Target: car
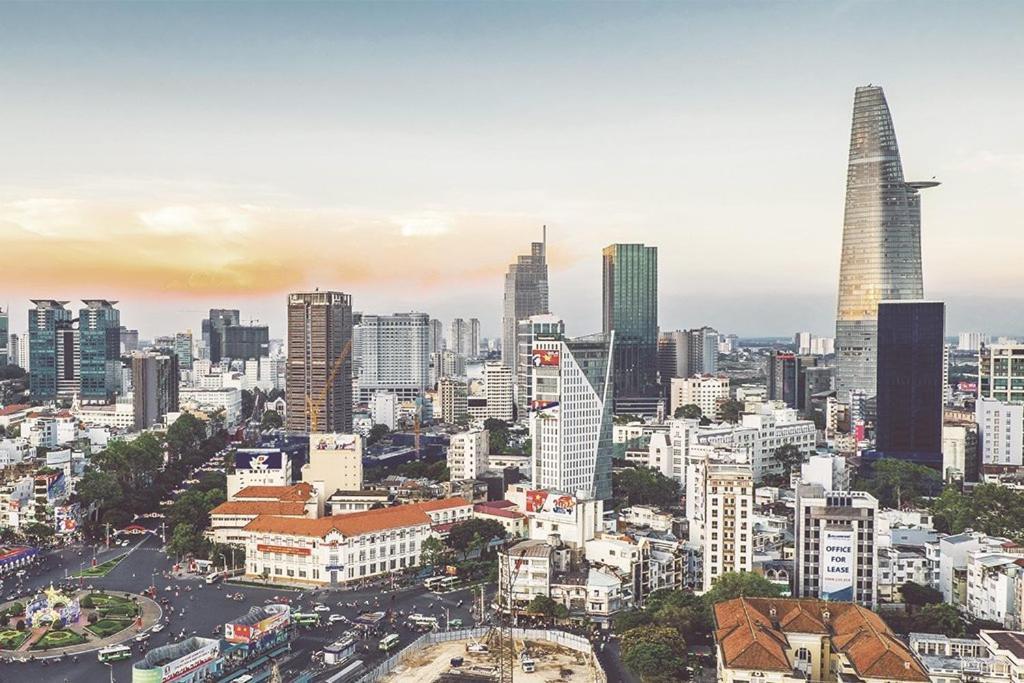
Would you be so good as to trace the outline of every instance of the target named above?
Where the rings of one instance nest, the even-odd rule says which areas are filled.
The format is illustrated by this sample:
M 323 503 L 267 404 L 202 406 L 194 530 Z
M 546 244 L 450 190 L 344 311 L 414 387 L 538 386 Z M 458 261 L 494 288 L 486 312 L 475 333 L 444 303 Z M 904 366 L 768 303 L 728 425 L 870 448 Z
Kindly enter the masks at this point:
M 134 638 L 134 641 L 141 643 L 145 642 L 149 639 L 151 634 L 143 632 L 145 633 L 141 633 Z
M 331 614 L 328 619 L 328 623 L 336 623 L 341 622 L 347 620 L 344 616 L 340 614 Z
M 313 612 L 329 612 L 331 611 L 329 607 L 321 603 L 319 603 L 313 607 Z
M 162 623 L 157 623 L 150 629 L 152 633 L 158 633 L 165 629 L 165 625 Z

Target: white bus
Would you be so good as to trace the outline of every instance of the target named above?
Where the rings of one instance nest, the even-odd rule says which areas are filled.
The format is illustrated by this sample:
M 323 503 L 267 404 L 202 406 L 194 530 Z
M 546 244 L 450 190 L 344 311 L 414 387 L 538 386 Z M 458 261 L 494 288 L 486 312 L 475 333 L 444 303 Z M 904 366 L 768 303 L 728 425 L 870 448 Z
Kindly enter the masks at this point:
M 100 662 L 111 662 L 132 658 L 132 651 L 130 647 L 122 645 L 115 645 L 99 650 L 97 657 Z
M 378 647 L 382 651 L 387 652 L 397 646 L 400 638 L 398 634 L 389 634 L 380 641 Z
M 424 587 L 429 591 L 437 591 L 446 577 L 439 576 L 429 578 L 424 581 Z

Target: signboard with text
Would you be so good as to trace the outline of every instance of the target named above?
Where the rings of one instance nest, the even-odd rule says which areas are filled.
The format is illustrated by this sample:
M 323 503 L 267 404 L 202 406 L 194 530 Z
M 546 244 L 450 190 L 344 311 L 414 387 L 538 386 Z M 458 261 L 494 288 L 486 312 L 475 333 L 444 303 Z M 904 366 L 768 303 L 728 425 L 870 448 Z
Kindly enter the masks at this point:
M 827 529 L 824 531 L 820 563 L 820 595 L 824 600 L 851 601 L 854 596 L 856 538 L 853 530 Z

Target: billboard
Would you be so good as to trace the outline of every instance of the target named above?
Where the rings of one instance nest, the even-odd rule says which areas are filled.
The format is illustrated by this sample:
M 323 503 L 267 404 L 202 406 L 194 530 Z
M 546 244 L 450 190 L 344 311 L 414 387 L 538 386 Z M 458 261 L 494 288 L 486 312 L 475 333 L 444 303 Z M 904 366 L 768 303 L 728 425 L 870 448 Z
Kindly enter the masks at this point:
M 532 363 L 534 367 L 558 367 L 560 364 L 560 352 L 556 350 L 552 350 L 532 349 Z
M 71 533 L 77 530 L 80 517 L 80 511 L 78 502 L 70 505 L 54 507 L 54 515 L 55 529 L 58 534 L 62 534 Z
M 854 597 L 853 592 L 855 576 L 855 562 L 856 542 L 854 530 L 841 529 L 824 529 L 820 576 L 820 596 L 826 600 L 851 601 Z
M 267 615 L 254 624 L 244 623 L 252 620 L 251 613 L 258 611 L 256 608 L 238 622 L 224 624 L 224 639 L 232 643 L 253 643 L 286 627 L 290 622 L 290 608 L 284 605 L 270 605 L 265 608 L 258 608 Z
M 354 434 L 338 433 L 317 433 L 310 435 L 310 449 L 320 451 L 356 451 L 358 447 L 357 440 L 358 436 Z
M 185 676 L 217 658 L 219 654 L 219 641 L 204 639 L 193 639 L 201 642 L 205 641 L 201 646 L 176 660 L 162 666 L 162 680 L 166 683 Z
M 567 494 L 553 494 L 544 490 L 528 490 L 526 494 L 526 511 L 535 513 L 543 512 L 566 515 L 574 514 L 576 503 L 575 497 Z
M 224 628 L 224 639 L 231 643 L 248 643 L 251 639 L 251 626 L 244 624 L 225 623 Z
M 262 471 L 279 470 L 282 468 L 282 463 L 283 459 L 281 451 L 274 449 L 239 449 L 235 455 L 235 466 L 236 470 L 249 470 L 258 472 Z

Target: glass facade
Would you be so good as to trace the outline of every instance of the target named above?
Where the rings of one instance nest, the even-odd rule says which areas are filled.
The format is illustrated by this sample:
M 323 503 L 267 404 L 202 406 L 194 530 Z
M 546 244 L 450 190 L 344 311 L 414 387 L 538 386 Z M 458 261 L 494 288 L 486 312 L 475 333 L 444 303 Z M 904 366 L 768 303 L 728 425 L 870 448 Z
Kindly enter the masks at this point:
M 50 300 L 32 300 L 35 307 L 28 312 L 29 324 L 29 348 L 31 372 L 29 376 L 30 396 L 33 401 L 51 401 L 56 399 L 58 386 L 58 333 L 70 328 L 71 312 L 63 307 L 69 302 Z
M 939 302 L 902 301 L 880 303 L 878 307 L 878 336 L 876 450 L 888 457 L 895 457 L 941 467 L 942 456 L 944 303 Z
M 0 310 L 0 367 L 10 363 L 16 363 L 17 359 L 13 359 L 9 358 L 10 354 L 8 343 L 9 343 L 9 317 L 7 312 Z
M 106 403 L 112 402 L 120 390 L 121 374 L 120 351 L 120 325 L 119 310 L 113 307 L 117 302 L 102 300 L 84 300 L 85 307 L 79 310 L 79 367 L 80 397 L 83 402 L 93 402 Z
M 657 248 L 638 244 L 614 244 L 603 249 L 603 330 L 606 335 L 615 332 L 614 375 L 615 400 L 628 397 L 658 395 L 658 281 Z
M 517 370 L 517 341 L 519 321 L 538 315 L 549 313 L 548 269 L 546 262 L 546 226 L 544 226 L 542 242 L 532 242 L 530 255 L 520 255 L 515 263 L 510 265 L 505 279 L 502 340 L 502 363 L 513 370 L 514 375 Z
M 852 390 L 863 392 L 869 398 L 876 395 L 877 308 L 881 300 L 920 299 L 923 295 L 920 231 L 920 189 L 939 184 L 934 182 L 905 182 L 892 120 L 883 90 L 876 85 L 856 88 L 850 141 L 836 330 L 836 388 L 842 399 Z

